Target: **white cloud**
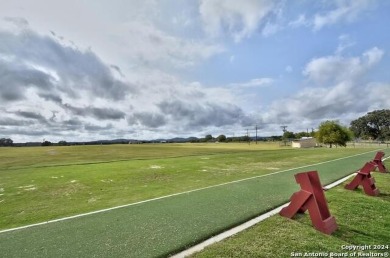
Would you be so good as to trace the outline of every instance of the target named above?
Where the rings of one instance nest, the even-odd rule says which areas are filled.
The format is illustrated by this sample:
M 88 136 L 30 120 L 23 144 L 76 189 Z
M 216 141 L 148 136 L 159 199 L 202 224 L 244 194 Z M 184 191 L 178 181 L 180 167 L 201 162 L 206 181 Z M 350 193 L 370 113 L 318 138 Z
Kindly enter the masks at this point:
M 351 47 L 355 45 L 355 44 L 354 40 L 353 42 L 349 35 L 345 34 L 339 36 L 339 44 L 336 50 L 336 55 L 340 55 L 344 50 Z
M 271 36 L 271 35 L 275 34 L 283 29 L 283 27 L 277 23 L 275 23 L 267 22 L 262 31 L 262 35 L 265 37 Z
M 130 21 L 120 27 L 112 30 L 118 35 L 123 35 L 122 39 L 123 43 L 120 48 L 122 55 L 125 54 L 133 63 L 135 62 L 144 66 L 164 68 L 167 67 L 179 69 L 184 68 L 198 64 L 198 63 L 224 51 L 224 47 L 220 45 L 205 42 L 201 40 L 194 40 L 176 37 L 168 34 L 150 23 L 137 21 Z
M 342 113 L 355 107 L 356 102 L 354 94 L 350 94 L 353 89 L 353 84 L 346 82 L 342 82 L 330 88 L 306 88 L 289 99 L 285 99 L 282 106 L 278 103 L 273 103 L 271 107 L 272 112 L 274 112 L 273 116 L 278 119 L 284 120 L 286 122 L 292 123 L 296 119 L 318 120 L 321 119 L 338 117 Z
M 228 84 L 230 85 L 228 86 L 237 87 L 247 88 L 252 87 L 262 87 L 271 85 L 274 81 L 274 79 L 270 78 L 256 78 L 247 82 L 237 83 Z
M 364 59 L 365 57 L 365 62 L 366 60 L 368 66 L 371 66 L 379 62 L 382 58 L 384 54 L 384 51 L 376 47 L 373 48 L 369 50 L 364 53 L 363 54 Z
M 204 25 L 204 29 L 210 36 L 217 36 L 226 33 L 233 38 L 235 42 L 240 42 L 243 38 L 250 37 L 259 27 L 263 20 L 272 10 L 275 5 L 275 1 L 263 0 L 244 0 L 240 1 L 232 0 L 200 0 L 200 14 Z
M 288 25 L 291 28 L 308 27 L 312 27 L 314 31 L 318 31 L 327 26 L 334 25 L 340 23 L 349 23 L 353 22 L 357 20 L 361 14 L 373 7 L 375 0 L 332 0 L 328 1 L 323 1 L 321 4 L 321 8 L 327 9 L 326 11 L 318 12 L 312 16 L 308 18 L 306 14 L 299 14 L 297 18 L 289 22 Z M 331 6 L 330 11 L 327 7 Z
M 312 87 L 302 88 L 301 91 L 289 97 L 274 102 L 270 105 L 269 110 L 262 115 L 263 121 L 273 124 L 279 123 L 294 124 L 300 123 L 305 124 L 309 127 L 316 127 L 322 121 L 328 119 L 339 119 L 343 122 L 348 124 L 352 119 L 356 119 L 358 114 L 362 114 L 369 110 L 389 108 L 388 101 L 390 94 L 390 86 L 386 83 L 366 83 L 365 77 L 378 63 L 384 54 L 383 50 L 374 47 L 356 57 L 330 56 L 322 57 L 311 60 L 306 66 L 303 72 L 310 82 L 317 84 L 317 87 Z
M 193 21 L 188 14 L 185 13 L 181 13 L 173 17 L 172 18 L 172 22 L 174 25 L 175 26 L 179 26 L 188 27 L 192 25 L 193 23 Z
M 316 58 L 310 61 L 306 66 L 303 72 L 303 75 L 307 76 L 309 80 L 318 84 L 323 84 L 336 83 L 341 81 L 350 80 L 356 80 L 359 76 L 363 74 L 375 64 L 380 61 L 384 53 L 381 49 L 375 47 L 363 53 L 361 57 L 343 57 L 338 55 Z
M 278 3 L 273 9 L 271 13 L 267 18 L 268 18 L 266 23 L 262 30 L 262 34 L 264 37 L 268 37 L 277 33 L 281 31 L 285 28 L 284 23 L 284 17 L 283 12 L 284 14 L 284 7 L 285 9 L 283 2 Z
M 224 51 L 224 47 L 196 36 L 190 37 L 175 32 L 173 28 L 177 28 L 179 23 L 183 27 L 191 27 L 195 15 L 189 11 L 190 7 L 173 15 L 168 19 L 164 15 L 169 6 L 174 4 L 168 4 L 153 0 L 134 0 L 123 2 L 115 0 L 110 2 L 99 2 L 88 0 L 82 2 L 75 0 L 69 0 L 66 4 L 58 1 L 37 0 L 20 3 L 16 1 L 10 1 L 0 8 L 0 20 L 4 17 L 20 26 L 30 23 L 34 30 L 42 34 L 46 34 L 50 31 L 59 39 L 65 42 L 71 41 L 80 48 L 90 48 L 100 56 L 105 62 L 119 66 L 124 74 L 128 73 L 128 68 L 143 65 L 165 69 L 169 67 L 171 70 L 187 68 L 198 64 L 208 58 Z M 68 15 L 76 11 L 78 15 L 72 17 Z M 16 15 L 24 18 L 12 18 Z
M 389 109 L 390 107 L 389 103 L 390 95 L 390 83 L 385 83 L 371 82 L 373 83 L 369 83 L 365 89 L 365 95 L 368 99 L 370 105 L 368 110 Z
M 332 25 L 341 22 L 351 22 L 355 21 L 362 12 L 372 7 L 374 1 L 370 0 L 338 0 L 334 1 L 336 8 L 323 14 L 316 14 L 313 21 L 314 30 L 319 30 L 326 26 Z
M 288 26 L 293 27 L 291 28 L 295 28 L 303 26 L 309 26 L 310 24 L 310 23 L 306 18 L 305 14 L 300 14 L 297 18 L 297 19 L 290 22 L 289 22 Z
M 306 66 L 303 72 L 303 75 L 307 76 L 311 81 L 316 83 L 321 84 L 327 83 L 332 80 L 338 81 L 346 79 L 352 76 L 354 77 L 360 73 L 362 68 L 360 65 L 360 58 L 356 57 L 350 58 L 345 58 L 338 56 L 325 56 L 327 57 L 316 58 L 310 61 Z
M 0 109 L 4 115 L 0 120 L 0 133 L 12 135 L 16 139 L 51 135 L 57 139 L 87 139 L 132 137 L 137 130 L 139 137 L 191 134 L 228 130 L 261 121 L 268 123 L 291 122 L 308 126 L 318 118 L 351 117 L 354 112 L 362 112 L 375 107 L 386 107 L 389 97 L 389 83 L 368 83 L 365 76 L 382 60 L 385 51 L 375 47 L 359 55 L 353 56 L 346 50 L 355 43 L 348 35 L 340 35 L 338 47 L 333 55 L 316 57 L 304 66 L 303 79 L 299 93 L 293 94 L 294 86 L 287 85 L 288 97 L 274 101 L 268 108 L 263 106 L 282 94 L 283 87 L 271 88 L 276 82 L 271 78 L 256 78 L 247 81 L 239 79 L 251 73 L 238 66 L 238 62 L 248 62 L 247 48 L 243 51 L 238 44 L 231 46 L 227 38 L 239 42 L 258 34 L 265 36 L 261 40 L 248 42 L 253 47 L 274 47 L 266 37 L 287 29 L 302 27 L 311 27 L 318 31 L 327 26 L 354 21 L 371 6 L 371 1 L 354 1 L 339 0 L 293 5 L 302 7 L 292 21 L 282 13 L 289 7 L 289 1 L 255 0 L 202 0 L 191 2 L 180 2 L 148 0 L 132 0 L 119 5 L 117 1 L 106 3 L 87 0 L 82 2 L 75 0 L 65 3 L 54 1 L 37 0 L 33 1 L 8 1 L 0 10 L 0 17 L 6 17 L 7 22 L 0 23 Z M 209 80 L 214 71 L 221 72 L 234 68 L 238 68 L 232 78 L 237 78 L 235 83 L 217 87 L 202 85 L 203 81 L 218 81 L 220 74 Z M 298 73 L 279 78 L 277 84 L 288 83 L 296 84 Z M 301 60 L 293 68 L 291 63 L 285 67 L 285 72 L 290 73 L 299 69 Z M 201 74 L 202 70 L 213 65 L 211 73 Z M 291 34 L 285 34 L 293 40 L 304 40 Z M 69 14 L 76 11 L 78 15 L 70 18 Z M 270 73 L 277 68 L 270 66 Z M 14 18 L 15 13 L 21 18 Z
M 151 137 L 146 134 L 160 129 L 160 136 L 180 130 L 187 133 L 195 133 L 200 130 L 245 124 L 249 121 L 240 107 L 233 103 L 237 103 L 236 98 L 228 89 L 205 87 L 198 83 L 189 83 L 160 69 L 155 69 L 155 65 L 143 65 L 124 77 L 113 75 L 121 68 L 107 65 L 92 51 L 64 45 L 57 39 L 50 36 L 39 34 L 28 28 L 20 31 L 0 31 L 0 110 L 4 110 L 6 115 L 0 120 L 0 129 L 2 133 L 8 135 L 16 141 L 34 137 L 48 136 L 58 140 L 88 140 L 102 138 L 112 138 L 116 135 L 123 137 L 133 137 L 132 132 L 142 129 L 145 133 L 144 137 Z M 190 45 L 149 28 L 139 36 L 156 42 L 156 51 L 151 53 L 142 52 L 147 50 L 135 47 L 134 54 L 145 55 L 144 59 L 158 63 L 160 59 L 166 62 L 171 61 L 170 65 L 175 65 L 174 60 L 186 61 L 207 58 L 209 52 L 196 44 Z M 177 54 L 177 58 L 170 59 L 164 53 Z M 172 43 L 181 45 L 184 49 L 174 50 L 179 45 L 167 46 Z M 24 125 L 29 125 L 29 130 L 21 129 Z M 155 61 L 151 54 L 159 55 Z

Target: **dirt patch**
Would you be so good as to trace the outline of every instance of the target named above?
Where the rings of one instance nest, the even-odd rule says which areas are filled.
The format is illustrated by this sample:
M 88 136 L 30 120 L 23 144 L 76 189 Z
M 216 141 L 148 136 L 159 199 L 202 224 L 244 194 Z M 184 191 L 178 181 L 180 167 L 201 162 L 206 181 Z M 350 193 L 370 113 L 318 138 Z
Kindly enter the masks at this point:
M 50 149 L 46 152 L 50 155 L 55 155 L 59 153 L 57 151 L 53 149 Z
M 20 186 L 16 188 L 21 189 L 25 191 L 33 191 L 37 189 L 38 188 L 34 185 L 28 185 L 24 186 Z
M 25 185 L 27 186 L 22 186 L 16 187 L 19 189 L 23 189 L 35 187 L 35 185 Z
M 172 180 L 171 176 L 161 173 L 154 173 L 145 177 L 143 181 L 144 181 L 144 183 L 154 182 L 158 181 L 163 182 L 167 182 Z
M 88 203 L 92 203 L 97 201 L 97 199 L 93 197 L 89 199 L 88 198 Z
M 164 168 L 164 167 L 157 165 L 152 165 L 148 168 L 155 169 L 160 169 Z
M 111 183 L 114 181 L 111 179 L 104 179 L 99 181 L 102 181 L 100 182 L 107 183 Z
M 62 186 L 62 187 L 57 188 L 54 190 L 50 192 L 50 195 L 54 197 L 59 197 L 70 196 L 76 193 L 85 189 L 86 187 L 86 186 L 80 183 L 76 182 L 70 182 L 72 183 L 67 183 L 67 184 Z
M 33 191 L 37 189 L 36 187 L 32 187 L 28 188 L 24 188 L 25 191 Z

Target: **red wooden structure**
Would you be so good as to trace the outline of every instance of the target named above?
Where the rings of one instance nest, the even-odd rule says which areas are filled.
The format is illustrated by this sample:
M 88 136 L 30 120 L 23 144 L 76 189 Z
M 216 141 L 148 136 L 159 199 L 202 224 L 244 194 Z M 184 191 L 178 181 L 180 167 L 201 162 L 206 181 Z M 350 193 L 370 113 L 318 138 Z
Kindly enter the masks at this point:
M 384 173 L 388 172 L 388 171 L 384 165 L 382 161 L 382 159 L 385 155 L 385 153 L 381 151 L 379 151 L 375 156 L 373 161 L 376 165 L 378 169 L 378 171 Z
M 337 226 L 335 218 L 332 216 L 330 214 L 327 203 L 319 178 L 317 171 L 311 171 L 309 172 L 299 173 L 295 175 L 296 181 L 301 186 L 301 190 L 293 194 L 290 199 L 291 201 L 289 205 L 280 211 L 280 215 L 288 218 L 292 218 L 297 212 L 302 213 L 308 210 L 313 226 L 318 230 L 326 234 L 330 234 L 336 230 Z
M 375 196 L 379 195 L 379 190 L 376 188 L 375 183 L 375 179 L 371 176 L 371 172 L 375 170 L 377 166 L 377 165 L 374 161 L 370 161 L 365 164 L 362 169 L 360 169 L 355 177 L 350 183 L 345 186 L 345 188 L 349 190 L 353 190 L 357 188 L 361 185 L 363 186 L 363 189 L 366 194 L 371 196 Z

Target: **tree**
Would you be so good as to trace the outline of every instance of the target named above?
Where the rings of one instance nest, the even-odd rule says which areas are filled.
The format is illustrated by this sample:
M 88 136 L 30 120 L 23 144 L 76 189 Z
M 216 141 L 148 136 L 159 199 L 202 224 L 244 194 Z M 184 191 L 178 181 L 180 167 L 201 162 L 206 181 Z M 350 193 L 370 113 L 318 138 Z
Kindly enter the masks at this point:
M 285 131 L 283 135 L 283 139 L 287 140 L 288 139 L 294 139 L 296 137 L 294 133 L 289 131 Z
M 13 146 L 13 141 L 9 138 L 1 138 L 0 141 L 0 146 Z
M 370 112 L 363 116 L 351 122 L 350 130 L 354 133 L 356 137 L 359 137 L 365 139 L 369 139 L 390 140 L 390 110 L 378 110 Z
M 319 129 L 317 133 L 317 139 L 320 143 L 329 144 L 330 148 L 332 147 L 332 144 L 343 146 L 346 146 L 346 143 L 352 139 L 352 133 L 347 128 L 342 126 L 336 121 L 326 121 L 322 123 L 321 123 L 319 127 Z
M 217 137 L 217 141 L 220 142 L 226 142 L 227 139 L 225 135 L 220 135 Z
M 213 139 L 212 135 L 208 134 L 210 135 L 206 135 L 205 138 L 206 143 L 207 142 L 212 140 Z
M 53 144 L 49 141 L 45 141 L 40 145 L 45 146 L 50 146 Z
M 66 141 L 62 140 L 63 141 L 59 141 L 58 144 L 60 146 L 67 146 L 68 144 Z

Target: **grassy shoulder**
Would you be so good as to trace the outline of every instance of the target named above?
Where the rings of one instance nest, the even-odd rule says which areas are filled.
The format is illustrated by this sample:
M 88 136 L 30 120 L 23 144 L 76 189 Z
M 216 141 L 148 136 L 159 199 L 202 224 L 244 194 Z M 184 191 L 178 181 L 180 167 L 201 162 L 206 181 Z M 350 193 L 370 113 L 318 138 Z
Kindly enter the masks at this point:
M 353 191 L 345 190 L 344 187 L 347 182 L 326 192 L 326 196 L 331 214 L 335 216 L 339 229 L 330 236 L 320 233 L 313 228 L 309 217 L 307 213 L 298 216 L 293 220 L 276 215 L 239 234 L 219 243 L 215 244 L 196 254 L 192 257 L 306 257 L 324 257 L 331 257 L 333 252 L 334 257 L 344 255 L 359 257 L 384 257 L 390 253 L 390 215 L 389 211 L 390 203 L 390 174 L 374 173 L 373 175 L 376 180 L 376 185 L 381 193 L 378 197 L 366 196 L 361 189 Z M 367 246 L 372 249 L 352 251 L 346 248 L 357 245 L 363 249 Z

